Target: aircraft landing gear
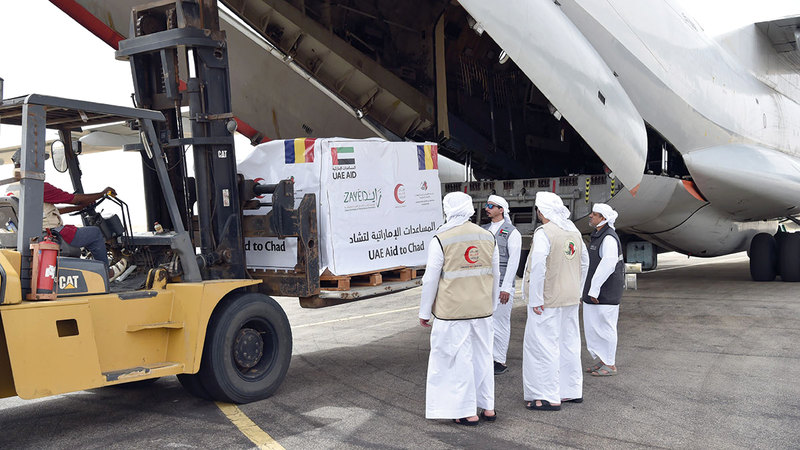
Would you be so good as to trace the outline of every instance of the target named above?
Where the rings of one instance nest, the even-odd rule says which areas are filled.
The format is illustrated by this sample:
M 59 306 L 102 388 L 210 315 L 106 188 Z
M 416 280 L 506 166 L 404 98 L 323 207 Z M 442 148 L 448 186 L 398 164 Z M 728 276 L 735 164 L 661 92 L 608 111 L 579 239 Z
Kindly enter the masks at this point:
M 775 238 L 771 234 L 765 233 L 759 233 L 754 236 L 751 242 L 749 251 L 750 261 L 750 270 L 751 278 L 755 281 L 773 281 L 777 274 L 777 259 L 778 252 Z
M 767 233 L 758 233 L 751 242 L 749 253 L 751 278 L 755 281 L 772 281 L 779 275 L 783 281 L 792 282 L 800 281 L 800 233 L 777 232 L 774 236 Z
M 780 239 L 776 239 L 778 246 L 778 269 L 782 280 L 785 281 L 795 282 L 800 281 L 800 233 L 782 233 L 785 235 Z

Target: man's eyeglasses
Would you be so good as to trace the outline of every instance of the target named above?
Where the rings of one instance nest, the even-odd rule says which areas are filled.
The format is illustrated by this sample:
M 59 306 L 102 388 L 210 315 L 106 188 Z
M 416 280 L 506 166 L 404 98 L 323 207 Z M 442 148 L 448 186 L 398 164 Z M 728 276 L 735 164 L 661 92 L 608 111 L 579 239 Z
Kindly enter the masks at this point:
M 496 207 L 501 208 L 500 206 L 492 204 L 487 203 L 485 206 L 486 209 L 492 209 Z

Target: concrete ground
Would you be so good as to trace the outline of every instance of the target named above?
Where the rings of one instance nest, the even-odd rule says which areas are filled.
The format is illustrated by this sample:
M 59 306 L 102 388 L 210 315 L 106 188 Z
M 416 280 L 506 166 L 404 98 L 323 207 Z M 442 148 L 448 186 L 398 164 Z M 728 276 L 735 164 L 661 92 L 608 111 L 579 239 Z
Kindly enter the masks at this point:
M 16 398 L 0 400 L 0 448 L 101 448 L 190 447 L 251 448 L 256 445 L 240 430 L 265 432 L 284 448 L 445 448 L 468 447 L 517 448 L 577 447 L 581 448 L 696 447 L 729 448 L 800 448 L 800 384 L 797 380 L 800 355 L 800 299 L 797 295 L 798 283 L 756 283 L 749 281 L 747 257 L 742 254 L 704 260 L 669 254 L 660 256 L 659 269 L 639 276 L 637 291 L 627 291 L 620 310 L 618 360 L 619 376 L 604 378 L 585 377 L 583 404 L 565 404 L 560 412 L 526 411 L 522 402 L 521 353 L 525 314 L 524 305 L 514 305 L 508 373 L 496 378 L 497 422 L 468 429 L 445 421 L 424 420 L 424 393 L 430 330 L 419 326 L 416 317 L 420 289 L 326 309 L 301 311 L 295 299 L 280 299 L 294 327 L 294 358 L 282 388 L 270 399 L 240 407 L 251 427 L 230 419 L 214 404 L 189 397 L 172 376 L 140 389 L 105 388 L 28 402 Z

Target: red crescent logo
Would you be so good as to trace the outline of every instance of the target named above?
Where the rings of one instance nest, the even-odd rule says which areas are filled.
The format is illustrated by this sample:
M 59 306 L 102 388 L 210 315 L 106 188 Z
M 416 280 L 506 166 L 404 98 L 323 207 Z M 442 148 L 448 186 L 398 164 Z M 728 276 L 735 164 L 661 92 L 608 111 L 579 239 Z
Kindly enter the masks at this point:
M 254 181 L 256 183 L 260 183 L 264 181 L 264 179 L 262 178 L 255 178 Z M 264 198 L 264 195 L 260 195 L 255 198 L 261 199 Z
M 404 185 L 402 184 L 397 184 L 394 190 L 394 196 L 396 200 L 399 204 L 403 204 L 405 201 L 405 194 Z M 403 198 L 401 200 L 401 194 Z M 401 189 L 403 189 L 402 191 L 401 193 Z
M 466 250 L 464 256 L 466 261 L 470 263 L 470 264 L 474 264 L 478 262 L 476 258 L 474 260 L 470 258 L 470 253 L 474 248 L 476 251 L 476 255 L 474 256 L 477 256 L 477 247 L 473 246 L 469 246 Z

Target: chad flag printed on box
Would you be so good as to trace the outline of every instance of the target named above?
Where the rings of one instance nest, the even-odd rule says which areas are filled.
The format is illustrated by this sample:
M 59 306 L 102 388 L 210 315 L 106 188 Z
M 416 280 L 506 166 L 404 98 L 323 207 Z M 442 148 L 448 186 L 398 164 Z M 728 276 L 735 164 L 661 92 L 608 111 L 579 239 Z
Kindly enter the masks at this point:
M 309 163 L 314 162 L 314 147 L 315 139 L 307 138 L 299 138 L 291 140 L 284 140 L 285 160 L 285 164 L 304 163 Z
M 419 170 L 425 170 L 438 169 L 438 150 L 436 145 L 417 145 L 418 166 Z

